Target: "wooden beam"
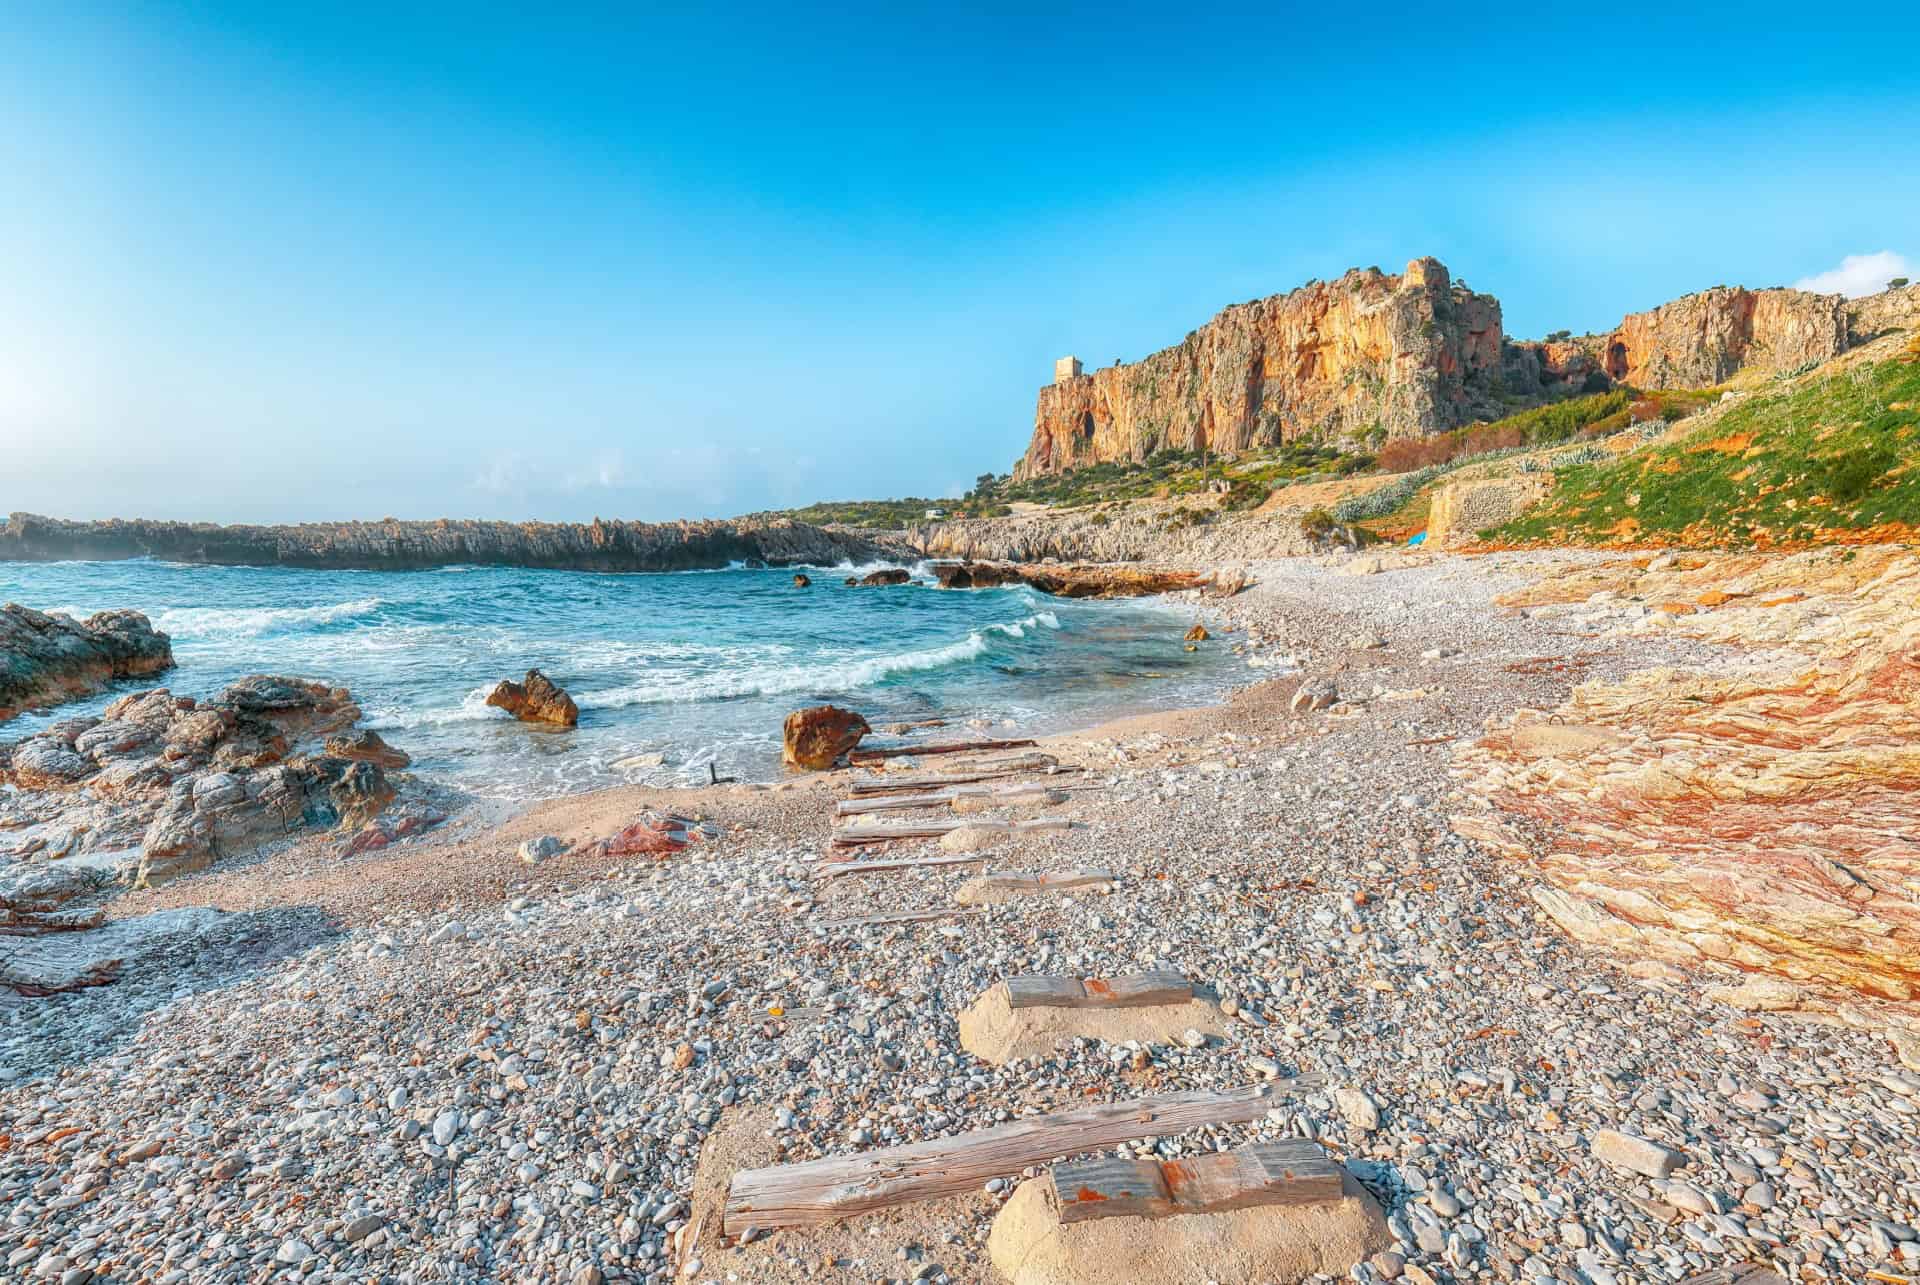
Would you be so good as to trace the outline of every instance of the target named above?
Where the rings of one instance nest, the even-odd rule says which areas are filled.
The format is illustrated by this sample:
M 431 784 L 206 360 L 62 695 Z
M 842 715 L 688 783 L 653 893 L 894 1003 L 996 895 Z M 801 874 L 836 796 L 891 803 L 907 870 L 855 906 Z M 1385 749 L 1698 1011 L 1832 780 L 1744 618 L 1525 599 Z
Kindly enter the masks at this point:
M 1719 1267 L 1685 1278 L 1678 1285 L 1790 1285 L 1785 1278 L 1764 1265 L 1749 1262 L 1727 1267 Z
M 913 810 L 948 806 L 962 798 L 981 798 L 994 804 L 1018 802 L 1025 799 L 1044 798 L 1062 787 L 1039 783 L 1023 783 L 1018 785 L 996 788 L 968 785 L 921 793 L 878 795 L 841 800 L 835 805 L 835 815 L 844 816 L 891 810 Z
M 849 761 L 856 764 L 877 762 L 896 757 L 933 755 L 1010 749 L 1035 746 L 1037 741 L 1029 739 L 984 740 L 973 742 L 942 743 L 863 749 L 856 749 L 848 753 Z
M 832 832 L 832 843 L 842 846 L 886 842 L 907 839 L 936 838 L 956 830 L 973 828 L 1011 835 L 1052 831 L 1057 832 L 1071 830 L 1071 822 L 1065 818 L 1042 818 L 1021 822 L 988 821 L 965 819 L 917 820 L 901 822 L 874 822 L 847 826 Z
M 1338 1199 L 1342 1193 L 1341 1171 L 1318 1145 L 1300 1138 L 1254 1144 L 1237 1150 L 1166 1162 L 1101 1158 L 1070 1162 L 1055 1167 L 1051 1173 L 1059 1222 L 1066 1223 L 1121 1216 L 1156 1218 L 1187 1214 L 1222 1212 L 1262 1206 L 1309 1204 Z
M 1003 872 L 986 874 L 968 883 L 960 892 L 960 899 L 966 904 L 988 897 L 1109 887 L 1118 879 L 1111 871 L 1092 869 L 1075 869 L 1059 872 L 1037 873 Z
M 1032 1117 L 951 1138 L 930 1140 L 845 1156 L 739 1172 L 731 1180 L 721 1230 L 731 1239 L 749 1230 L 831 1223 L 874 1210 L 976 1191 L 987 1180 L 1014 1174 L 1024 1167 L 1151 1136 L 1175 1135 L 1197 1127 L 1260 1119 L 1282 1093 L 1321 1087 L 1326 1077 L 1315 1074 L 1216 1092 L 1186 1092 L 1080 1108 Z
M 881 775 L 853 779 L 849 784 L 854 795 L 877 794 L 923 789 L 938 789 L 1059 767 L 1053 756 L 1037 754 L 1018 758 L 972 764 L 948 773 Z M 1080 771 L 1077 767 L 1058 768 L 1062 772 Z
M 992 859 L 994 854 L 980 853 L 935 856 L 888 860 L 858 861 L 822 861 L 816 864 L 816 872 L 826 880 L 849 875 L 885 873 L 908 868 L 980 863 Z
M 948 907 L 919 911 L 883 913 L 870 916 L 820 920 L 813 921 L 816 926 L 825 929 L 873 926 L 919 922 L 952 917 L 966 917 L 985 914 L 984 908 L 974 909 Z
M 1163 970 L 1124 975 L 1110 979 L 1082 979 L 1053 975 L 1020 975 L 1004 981 L 1009 1008 L 1050 1007 L 1085 1008 L 1125 1008 L 1189 1003 L 1193 995 L 1193 984 L 1180 973 Z

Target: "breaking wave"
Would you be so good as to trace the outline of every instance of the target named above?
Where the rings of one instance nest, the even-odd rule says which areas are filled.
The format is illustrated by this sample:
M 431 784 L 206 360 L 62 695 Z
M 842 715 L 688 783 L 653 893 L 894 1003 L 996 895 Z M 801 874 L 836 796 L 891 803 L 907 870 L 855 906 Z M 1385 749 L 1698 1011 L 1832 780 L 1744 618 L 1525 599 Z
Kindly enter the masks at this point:
M 298 631 L 316 626 L 372 615 L 386 605 L 381 598 L 367 598 L 341 603 L 309 607 L 247 608 L 172 608 L 160 612 L 152 622 L 157 629 L 184 638 L 226 637 L 256 637 L 268 634 Z

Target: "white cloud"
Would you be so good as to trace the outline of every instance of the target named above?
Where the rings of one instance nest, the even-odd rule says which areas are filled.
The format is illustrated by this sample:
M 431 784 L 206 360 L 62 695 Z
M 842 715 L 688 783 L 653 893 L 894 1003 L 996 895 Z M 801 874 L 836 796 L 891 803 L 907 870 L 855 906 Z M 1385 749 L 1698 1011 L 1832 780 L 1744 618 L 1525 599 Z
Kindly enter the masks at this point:
M 1892 278 L 1913 275 L 1909 261 L 1902 255 L 1890 250 L 1884 250 L 1876 253 L 1846 256 L 1837 267 L 1795 282 L 1798 289 L 1827 294 L 1839 293 L 1854 298 L 1883 291 Z

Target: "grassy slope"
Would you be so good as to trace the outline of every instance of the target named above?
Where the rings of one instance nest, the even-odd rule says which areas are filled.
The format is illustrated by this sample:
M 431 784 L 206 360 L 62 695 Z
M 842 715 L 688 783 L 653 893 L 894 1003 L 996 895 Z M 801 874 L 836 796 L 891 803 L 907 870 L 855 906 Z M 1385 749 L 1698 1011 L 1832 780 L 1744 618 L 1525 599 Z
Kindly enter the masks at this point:
M 1499 541 L 1682 543 L 1692 545 L 1797 545 L 1865 538 L 1911 538 L 1920 528 L 1920 340 L 1905 356 L 1820 371 L 1790 387 L 1756 392 L 1679 441 L 1633 453 L 1613 462 L 1580 465 L 1559 471 L 1549 498 L 1491 536 Z

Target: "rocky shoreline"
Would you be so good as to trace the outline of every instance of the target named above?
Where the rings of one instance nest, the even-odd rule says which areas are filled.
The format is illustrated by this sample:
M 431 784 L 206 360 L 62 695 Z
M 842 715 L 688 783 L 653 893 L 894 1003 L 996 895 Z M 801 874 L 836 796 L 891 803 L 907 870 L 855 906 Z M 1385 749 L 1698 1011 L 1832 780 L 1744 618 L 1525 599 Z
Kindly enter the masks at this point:
M 774 517 L 656 523 L 596 520 L 589 524 L 517 523 L 460 520 L 360 522 L 262 526 L 115 519 L 96 522 L 75 522 L 15 512 L 0 529 L 0 561 L 116 560 L 143 558 L 198 564 L 368 570 L 412 570 L 454 565 L 499 565 L 560 570 L 635 572 L 716 569 L 741 561 L 772 565 L 860 563 L 912 555 L 894 543 Z
M 1628 709 L 1636 673 L 1715 673 L 1739 692 L 1770 690 L 1802 631 L 1905 637 L 1881 615 L 1832 625 L 1844 593 L 1872 602 L 1877 578 L 1791 570 L 1828 587 L 1793 606 L 1776 580 L 1615 554 L 1297 558 L 1248 564 L 1249 590 L 1215 603 L 1188 589 L 1214 636 L 1194 645 L 1240 649 L 1260 681 L 1217 708 L 1147 716 L 1045 741 L 1046 790 L 975 802 L 965 819 L 994 837 L 977 851 L 895 840 L 880 856 L 932 861 L 844 876 L 824 860 L 836 801 L 858 781 L 956 769 L 964 754 L 807 774 L 769 786 L 607 791 L 503 814 L 478 809 L 359 853 L 315 832 L 109 902 L 109 927 L 172 916 L 192 944 L 167 963 L 131 945 L 120 982 L 0 1007 L 0 1106 L 12 1144 L 0 1154 L 0 1256 L 51 1280 L 248 1280 L 995 1281 L 988 1232 L 1017 1187 L 997 1179 L 972 1196 L 863 1216 L 841 1227 L 723 1240 L 717 1202 L 734 1170 L 961 1134 L 1039 1110 L 1313 1073 L 1326 1079 L 1254 1120 L 1141 1140 L 1120 1154 L 1172 1161 L 1281 1137 L 1314 1141 L 1383 1209 L 1391 1244 L 1347 1273 L 1354 1282 L 1664 1285 L 1740 1261 L 1768 1263 L 1795 1281 L 1844 1285 L 1920 1267 L 1920 1078 L 1883 1033 L 1739 1002 L 1744 961 L 1702 953 L 1649 967 L 1566 934 L 1552 911 L 1557 868 L 1476 838 L 1459 817 L 1501 818 L 1586 769 L 1564 746 L 1491 795 L 1480 784 L 1526 716 L 1584 700 L 1588 722 Z M 1173 1039 L 1063 1039 L 1050 1054 L 992 1065 L 963 1048 L 960 1015 L 995 982 L 1021 972 L 1108 977 L 1177 970 L 1219 997 L 1220 1031 Z M 981 868 L 1054 875 L 1103 870 L 1102 892 L 1028 894 L 954 910 Z M 623 856 L 612 842 L 653 809 L 700 819 L 702 839 Z M 1795 611 L 1748 649 L 1747 611 Z M 1876 899 L 1898 895 L 1871 861 L 1857 872 Z M 1698 605 L 1744 575 L 1751 594 Z
M 104 689 L 112 681 L 150 676 L 174 667 L 169 636 L 153 630 L 147 616 L 135 611 L 99 612 L 82 621 L 9 603 L 0 608 L 0 723 L 27 709 L 50 706 Z

